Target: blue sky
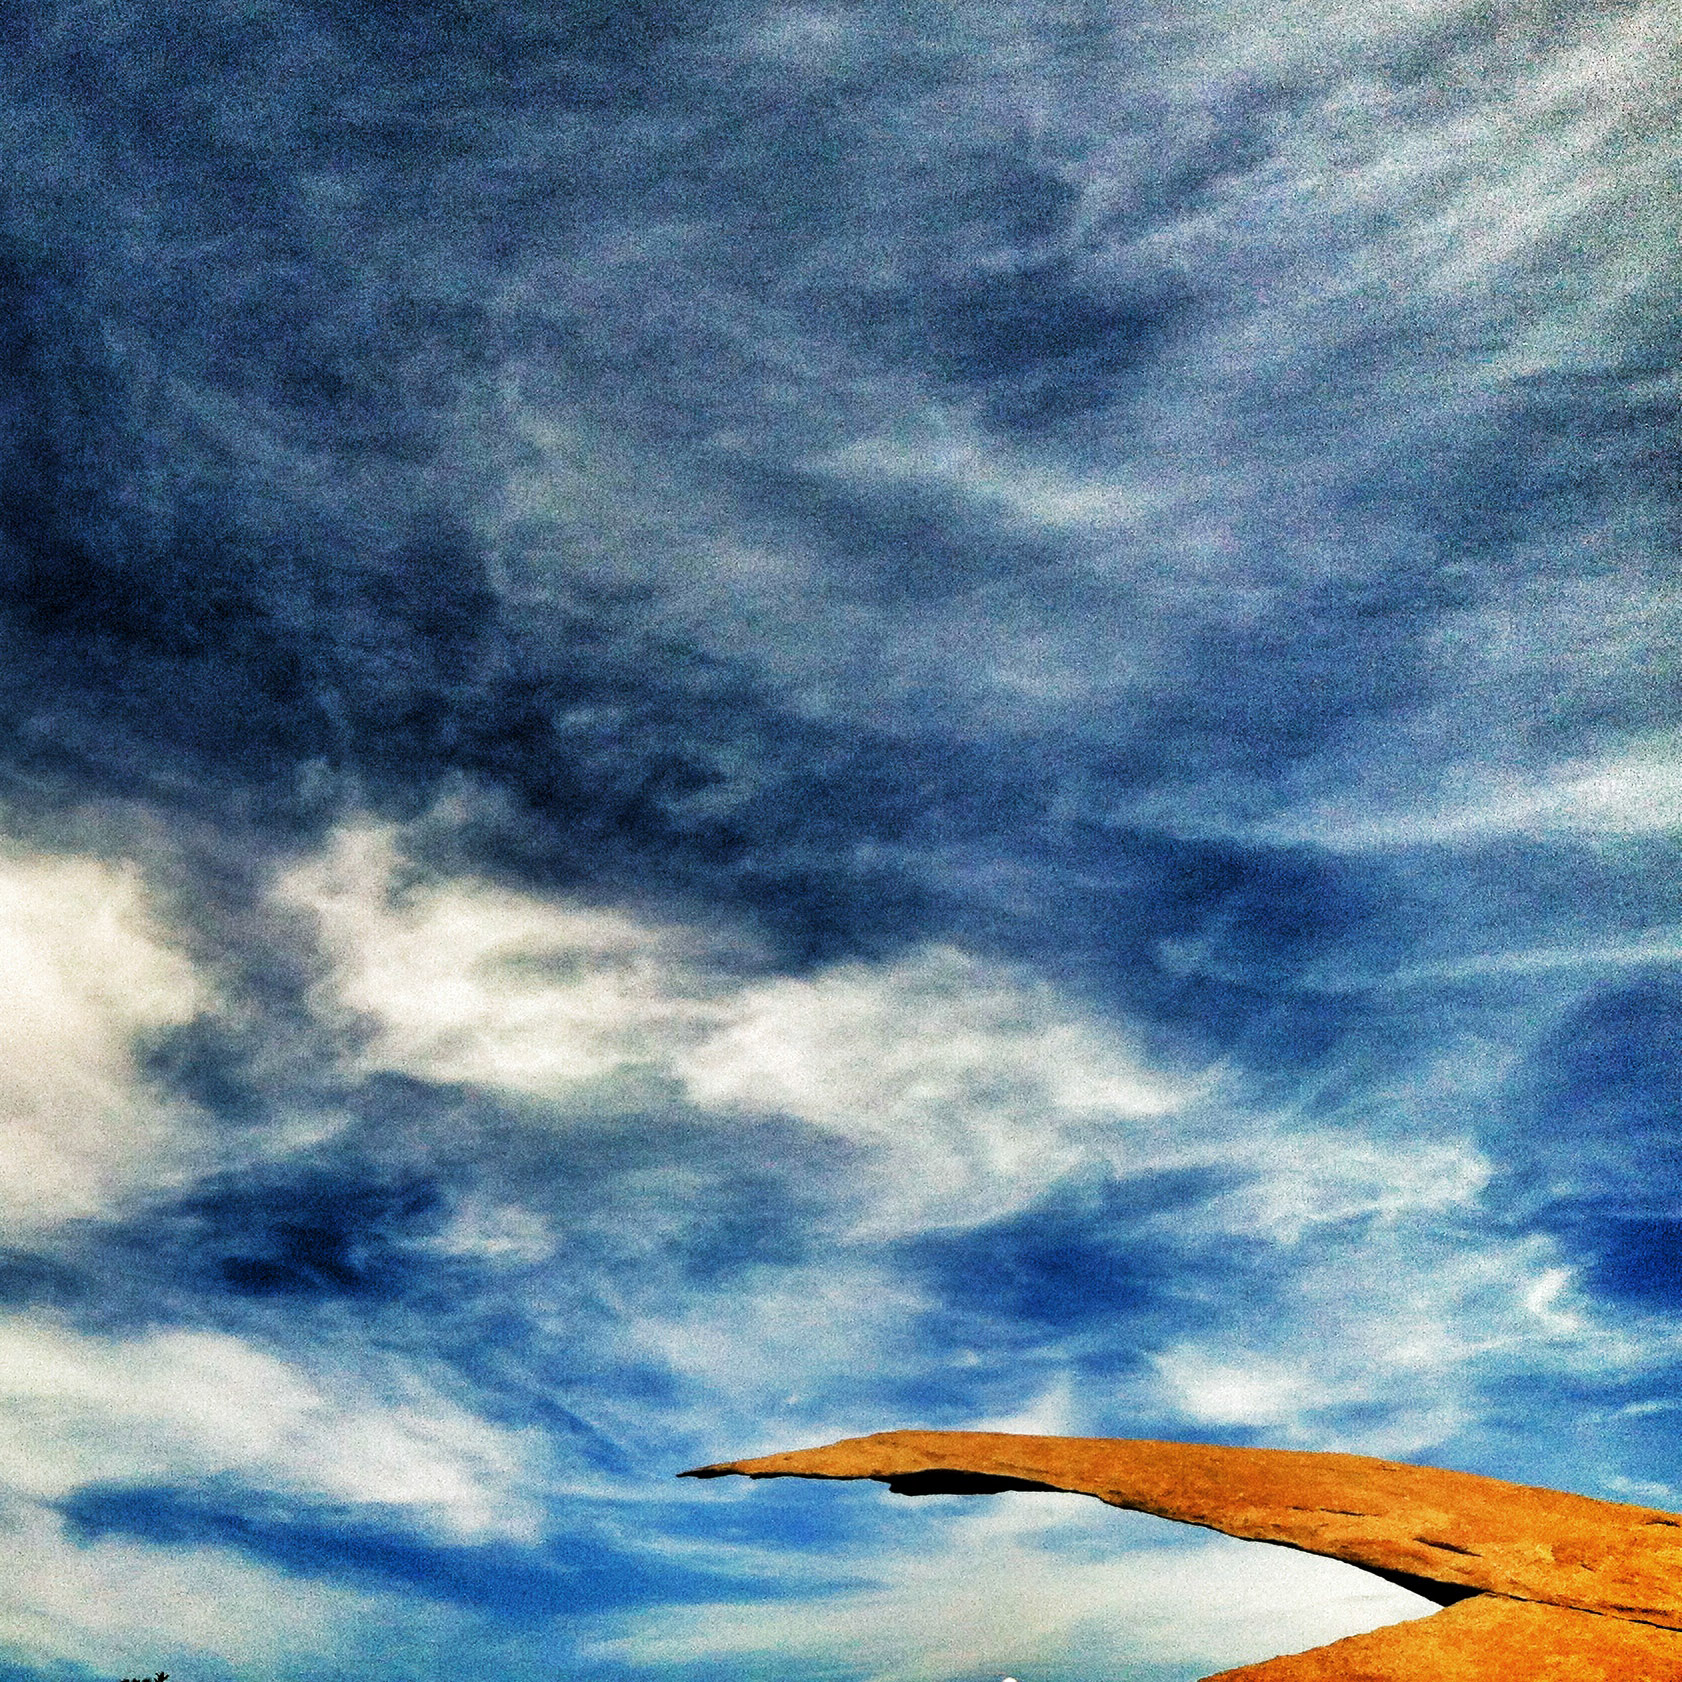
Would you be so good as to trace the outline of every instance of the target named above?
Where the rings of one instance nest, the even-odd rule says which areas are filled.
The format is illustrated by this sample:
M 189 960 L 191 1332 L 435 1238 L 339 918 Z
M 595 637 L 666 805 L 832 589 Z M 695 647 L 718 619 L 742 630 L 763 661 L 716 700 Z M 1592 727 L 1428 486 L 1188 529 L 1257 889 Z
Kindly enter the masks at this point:
M 9 21 L 3 79 L 0 1013 L 0 1673 L 6 1681 L 405 1682 L 463 1668 L 490 1682 L 1177 1681 L 1427 1610 L 1361 1573 L 1044 1495 L 903 1502 L 875 1489 L 674 1483 L 686 1465 L 896 1426 L 1011 1429 L 1351 1449 L 1681 1506 L 1682 748 L 1676 681 L 1677 45 L 1664 4 L 698 4 L 538 5 L 525 0 L 33 0 Z

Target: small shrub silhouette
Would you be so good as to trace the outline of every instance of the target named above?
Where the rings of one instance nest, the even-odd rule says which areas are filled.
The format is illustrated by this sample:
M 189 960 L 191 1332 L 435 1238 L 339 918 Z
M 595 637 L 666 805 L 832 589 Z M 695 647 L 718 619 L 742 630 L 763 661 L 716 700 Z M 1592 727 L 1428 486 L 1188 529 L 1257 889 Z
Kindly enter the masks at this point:
M 124 1678 L 121 1682 L 168 1682 L 169 1673 L 159 1671 L 154 1677 Z

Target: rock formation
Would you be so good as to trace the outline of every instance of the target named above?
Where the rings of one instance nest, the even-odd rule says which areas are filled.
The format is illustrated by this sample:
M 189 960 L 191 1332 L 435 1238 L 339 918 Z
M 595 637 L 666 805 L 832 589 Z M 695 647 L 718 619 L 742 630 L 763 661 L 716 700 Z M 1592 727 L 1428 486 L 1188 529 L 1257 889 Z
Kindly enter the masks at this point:
M 871 1479 L 907 1495 L 1043 1489 L 1088 1494 L 1115 1506 L 1340 1559 L 1415 1591 L 1443 1607 L 1436 1615 L 1223 1673 L 1207 1682 L 1575 1682 L 1682 1682 L 1682 1516 L 1459 1472 L 1351 1455 L 1128 1440 L 1045 1437 L 997 1433 L 893 1431 L 811 1449 L 701 1467 L 681 1475 Z

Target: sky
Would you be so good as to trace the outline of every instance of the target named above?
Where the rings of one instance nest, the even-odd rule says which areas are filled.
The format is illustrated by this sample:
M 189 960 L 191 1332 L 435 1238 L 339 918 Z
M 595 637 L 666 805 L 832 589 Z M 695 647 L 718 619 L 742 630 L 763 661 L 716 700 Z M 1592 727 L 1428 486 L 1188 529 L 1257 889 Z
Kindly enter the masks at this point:
M 686 1466 L 888 1428 L 977 1428 L 1360 1451 L 1682 1508 L 1682 734 L 1676 461 L 1682 33 L 1671 0 L 762 3 L 758 0 L 32 0 L 7 10 L 0 66 L 0 979 L 0 1682 L 423 1682 L 1176 1682 L 1431 1610 L 1355 1569 L 1046 1494 L 904 1501 L 872 1486 L 674 1482 Z

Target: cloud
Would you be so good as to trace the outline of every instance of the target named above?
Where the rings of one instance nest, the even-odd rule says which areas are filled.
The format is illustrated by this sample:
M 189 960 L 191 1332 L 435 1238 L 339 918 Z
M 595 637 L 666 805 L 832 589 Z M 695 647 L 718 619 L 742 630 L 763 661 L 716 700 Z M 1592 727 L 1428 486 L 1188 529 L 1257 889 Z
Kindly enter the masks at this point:
M 10 1489 L 46 1502 L 95 1481 L 161 1483 L 218 1477 L 327 1503 L 390 1509 L 418 1527 L 461 1541 L 501 1537 L 530 1541 L 541 1531 L 540 1510 L 526 1491 L 542 1477 L 536 1439 L 490 1425 L 410 1378 L 407 1395 L 383 1396 L 365 1382 L 312 1371 L 227 1334 L 173 1329 L 118 1340 L 74 1332 L 48 1319 L 13 1315 L 0 1322 L 0 1392 L 5 1396 L 4 1478 Z
M 1675 1444 L 1632 1406 L 1673 1391 L 1677 739 L 1655 652 L 1674 642 L 1675 88 L 1665 6 L 1301 0 L 1146 9 L 788 4 L 84 6 L 45 0 L 7 58 L 0 350 L 16 394 L 0 438 L 0 723 L 8 824 L 59 849 L 0 855 L 0 1192 L 6 1292 L 54 1311 L 4 1319 L 30 1650 L 126 1673 L 121 1633 L 180 1623 L 241 1674 L 421 1674 L 459 1663 L 464 1623 L 263 1573 L 228 1549 L 252 1493 L 279 1507 L 269 1564 L 352 1512 L 512 1559 L 622 1524 L 627 1546 L 729 1550 L 647 1468 L 889 1423 L 999 1421 L 1386 1449 L 1602 1488 L 1678 1486 Z M 858 1667 L 884 1676 L 991 1661 L 1033 1676 L 1201 1662 L 1188 1605 L 1226 1579 L 1221 1555 L 1134 1548 L 1158 1608 L 1110 1639 L 1098 1532 L 964 1530 L 899 1505 L 826 1530 L 756 1521 L 809 1573 L 781 1612 L 719 1589 L 713 1612 L 602 1626 L 601 1675 Z M 215 1546 L 62 1533 L 42 1501 L 113 1513 L 155 1488 Z M 1231 1661 L 1293 1640 L 1282 1602 L 1314 1591 L 1241 1555 Z M 482 1637 L 486 1675 L 551 1673 L 564 1646 Z M 911 1586 L 811 1593 L 814 1557 Z M 132 873 L 77 825 L 122 802 Z M 561 1488 L 547 1453 L 591 1467 Z
M 136 777 L 160 793 L 231 776 L 284 806 L 300 766 L 340 765 L 389 789 L 466 769 L 546 811 L 593 755 L 585 714 L 608 719 L 617 776 L 578 789 L 567 816 L 594 826 L 597 871 L 653 837 L 661 789 L 723 769 L 689 817 L 779 783 L 750 717 L 683 717 L 694 662 L 720 659 L 765 702 L 853 742 L 861 725 L 1007 745 L 1047 733 L 1100 806 L 1272 808 L 1282 772 L 1387 753 L 1360 725 L 1425 713 L 1409 757 L 1444 758 L 1466 662 L 1433 665 L 1433 628 L 1467 607 L 1498 613 L 1532 576 L 1542 623 L 1574 568 L 1627 585 L 1663 556 L 1652 403 L 1632 387 L 1581 384 L 1656 349 L 1670 215 L 1662 7 L 1480 18 L 1450 5 L 1303 13 L 1220 8 L 1078 28 L 1054 8 L 917 23 L 878 9 L 748 8 L 601 30 L 513 5 L 436 31 L 401 68 L 338 11 L 289 12 L 276 40 L 296 77 L 265 87 L 231 44 L 197 95 L 238 145 L 173 178 L 181 138 L 152 145 L 122 115 L 167 100 L 165 59 L 134 49 L 145 29 L 106 17 L 85 44 L 127 96 L 108 110 L 50 30 L 18 75 L 54 92 L 26 162 L 60 215 L 33 236 L 98 283 L 15 289 L 49 355 L 29 362 L 36 402 L 79 447 L 24 444 L 43 532 L 68 509 L 146 559 L 95 592 L 126 628 L 120 660 L 59 659 L 94 633 L 44 537 L 19 645 L 33 660 L 23 739 L 72 742 L 83 774 Z M 133 222 L 145 261 L 86 232 L 118 223 L 133 179 L 175 204 L 175 220 Z M 1526 733 L 1534 692 L 1494 682 L 1476 711 L 1480 735 Z M 370 145 L 359 87 L 415 140 L 396 157 Z M 108 399 L 90 419 L 71 401 L 78 356 Z M 528 82 L 473 70 L 513 52 L 549 67 Z M 248 44 L 247 23 L 212 7 L 199 27 Z M 90 162 L 108 141 L 132 158 L 120 179 Z M 214 699 L 233 670 L 243 697 L 236 725 Z M 190 310 L 177 297 L 186 271 L 208 276 Z M 296 90 L 338 89 L 330 119 Z M 200 531 L 192 560 L 159 534 Z M 627 836 L 626 787 L 647 826 Z M 220 237 L 238 204 L 249 237 Z M 861 832 L 883 814 L 853 798 Z
M 462 879 L 405 886 L 393 832 L 353 825 L 279 885 L 282 900 L 313 912 L 333 967 L 318 1000 L 324 1010 L 348 1010 L 370 1023 L 364 1065 L 585 1105 L 604 1086 L 624 1096 L 650 1084 L 681 1096 L 701 1117 L 785 1116 L 843 1140 L 877 1159 L 860 1236 L 991 1217 L 1027 1202 L 1082 1160 L 1174 1157 L 1164 1121 L 1188 1103 L 1196 1083 L 1147 1066 L 1119 1028 L 1084 1014 L 1030 977 L 950 948 L 931 947 L 895 964 L 830 966 L 809 977 L 753 981 L 717 963 L 732 956 L 689 932 Z
M 623 912 L 567 904 L 469 879 L 404 884 L 393 832 L 365 823 L 341 827 L 323 853 L 289 873 L 276 888 L 281 903 L 312 913 L 333 971 L 316 999 L 323 1012 L 366 1018 L 373 1031 L 363 1055 L 365 1067 L 395 1069 L 437 1081 L 473 1082 L 528 1094 L 577 1094 L 606 1077 L 661 1073 L 680 1045 L 705 1033 L 720 1013 L 706 992 L 704 943 L 684 930 L 647 925 Z
M 328 960 L 316 1004 L 361 1019 L 364 1070 L 481 1087 L 528 1103 L 559 1169 L 575 1129 L 642 1115 L 629 1230 L 603 1180 L 599 1213 L 573 1199 L 565 1228 L 488 1192 L 432 1244 L 441 1253 L 516 1248 L 535 1261 L 640 1256 L 635 1316 L 605 1336 L 625 1361 L 670 1375 L 666 1427 L 692 1431 L 867 1430 L 883 1408 L 933 1407 L 954 1424 L 1007 1407 L 1063 1358 L 1085 1372 L 1078 1406 L 1089 1430 L 1129 1417 L 1239 1427 L 1304 1445 L 1418 1453 L 1469 1428 L 1488 1374 L 1517 1367 L 1635 1372 L 1651 1358 L 1597 1319 L 1553 1238 L 1509 1239 L 1476 1231 L 1496 1166 L 1454 1107 L 1466 1072 L 1415 1067 L 1387 1093 L 1373 1085 L 1335 1128 L 1258 1100 L 1241 1065 L 1188 1073 L 1151 1066 L 1123 1019 L 1082 1006 L 1024 970 L 945 946 L 767 978 L 728 943 L 467 878 L 435 879 L 404 863 L 404 832 L 351 825 L 281 882 L 282 897 L 318 918 Z M 741 1138 L 754 1157 L 733 1173 L 761 1184 L 752 1217 L 715 1183 L 705 1153 Z
M 860 439 L 809 465 L 811 471 L 864 487 L 900 483 L 939 489 L 980 505 L 988 514 L 1033 528 L 1068 529 L 1112 536 L 1139 527 L 1160 514 L 1171 490 L 1160 480 L 1129 485 L 1107 474 L 1087 479 L 988 434 L 973 414 L 937 405 L 906 420 L 902 435 Z
M 1420 1599 L 1332 1561 L 1215 1538 L 1187 1544 L 1159 1523 L 1083 1504 L 1080 1497 L 990 1496 L 985 1504 L 943 1501 L 928 1515 L 901 1506 L 885 1512 L 879 1550 L 853 1561 L 881 1586 L 802 1601 L 797 1607 L 720 1604 L 639 1616 L 607 1630 L 584 1650 L 641 1665 L 675 1666 L 725 1658 L 754 1675 L 770 1662 L 833 1666 L 869 1682 L 918 1682 L 988 1670 L 1062 1679 L 1114 1671 L 1166 1679 L 1305 1647 L 1430 1611 Z M 752 1496 L 761 1502 L 778 1499 L 775 1485 Z M 914 1532 L 907 1543 L 897 1543 L 895 1530 Z
M 384 1583 L 368 1586 L 329 1545 L 313 1571 L 208 1537 L 161 1543 L 115 1533 L 95 1534 L 48 1507 L 10 1500 L 0 1504 L 10 1566 L 6 1598 L 0 1606 L 0 1648 L 9 1664 L 51 1674 L 69 1668 L 113 1676 L 159 1670 L 218 1679 L 257 1674 L 299 1682 L 327 1675 L 370 1675 L 391 1666 L 411 1675 L 443 1673 L 470 1650 L 479 1666 L 521 1679 L 552 1675 L 557 1654 L 569 1646 L 565 1621 L 552 1615 L 510 1621 L 483 1607 Z
M 920 1290 L 871 1257 L 827 1251 L 816 1265 L 759 1271 L 713 1291 L 694 1291 L 676 1305 L 655 1305 L 620 1331 L 620 1347 L 642 1359 L 653 1357 L 676 1385 L 665 1406 L 663 1426 L 690 1441 L 715 1441 L 730 1436 L 768 1447 L 802 1430 L 837 1436 L 869 1430 L 895 1391 L 929 1362 L 907 1339 L 928 1301 Z
M 0 1608 L 0 1640 L 12 1661 L 57 1668 L 65 1662 L 114 1676 L 139 1669 L 193 1669 L 215 1677 L 254 1669 L 281 1677 L 306 1676 L 323 1666 L 376 1664 L 395 1651 L 445 1647 L 464 1632 L 394 1596 L 295 1580 L 224 1548 L 166 1549 L 109 1537 L 89 1543 L 72 1541 L 60 1516 L 46 1508 L 9 1500 L 0 1511 L 11 1561 L 5 1605 Z
M 112 1212 L 170 1182 L 181 1184 L 190 1176 L 205 1145 L 200 1119 L 189 1106 L 156 1089 L 145 1076 L 143 1055 L 149 1038 L 190 1021 L 213 1001 L 210 990 L 185 953 L 173 944 L 135 867 L 91 857 L 32 855 L 13 850 L 0 855 L 0 981 L 8 1001 L 0 1031 L 0 1217 L 20 1237 L 73 1219 Z
M 1052 991 L 951 949 L 934 948 L 891 966 L 840 965 L 810 979 L 784 979 L 744 990 L 720 1030 L 688 1051 L 679 1066 L 692 1100 L 707 1108 L 781 1112 L 885 1153 L 888 1164 L 862 1231 L 878 1236 L 953 1220 L 995 1217 L 1031 1198 L 1086 1159 L 1108 1156 L 1122 1171 L 1135 1156 L 1152 1163 L 1175 1153 L 1164 1120 L 1185 1108 L 1194 1084 L 1148 1068 L 1116 1027 L 1085 1019 Z
M 1516 1368 L 1606 1375 L 1643 1364 L 1637 1344 L 1597 1324 L 1569 1269 L 1557 1266 L 1557 1249 L 1545 1240 L 1463 1247 L 1417 1232 L 1387 1241 L 1370 1235 L 1349 1250 L 1335 1243 L 1300 1261 L 1275 1323 L 1266 1326 L 1259 1315 L 1225 1335 L 1170 1343 L 1150 1356 L 1163 1414 L 1222 1432 L 1262 1432 L 1268 1442 L 1406 1458 L 1431 1452 L 1477 1425 L 1483 1386 L 1494 1375 Z
M 1263 828 L 1269 840 L 1313 843 L 1343 852 L 1428 846 L 1478 846 L 1514 838 L 1540 840 L 1555 837 L 1613 838 L 1673 833 L 1682 828 L 1682 757 L 1673 738 L 1666 736 L 1633 743 L 1619 753 L 1596 762 L 1571 761 L 1545 768 L 1534 779 L 1517 771 L 1493 778 L 1483 772 L 1484 786 L 1460 789 L 1458 798 L 1418 810 L 1384 813 L 1367 809 L 1287 818 Z

